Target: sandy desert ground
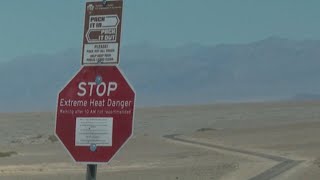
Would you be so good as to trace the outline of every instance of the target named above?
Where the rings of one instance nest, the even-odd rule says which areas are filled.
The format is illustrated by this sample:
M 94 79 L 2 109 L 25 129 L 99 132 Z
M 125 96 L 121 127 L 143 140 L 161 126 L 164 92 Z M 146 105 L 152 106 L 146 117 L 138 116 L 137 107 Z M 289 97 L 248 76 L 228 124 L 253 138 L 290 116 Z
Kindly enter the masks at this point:
M 98 179 L 131 180 L 147 180 L 151 179 L 158 180 L 211 180 L 220 179 L 224 180 L 259 179 L 277 179 L 298 180 L 302 179 L 315 180 L 320 179 L 320 102 L 275 102 L 271 103 L 242 103 L 171 107 L 141 108 L 136 111 L 134 136 L 124 147 L 109 164 L 98 166 Z M 85 179 L 86 165 L 74 163 L 62 146 L 53 136 L 54 126 L 54 113 L 1 113 L 0 118 L 0 179 L 8 180 L 73 179 Z M 177 136 L 165 136 L 175 134 Z

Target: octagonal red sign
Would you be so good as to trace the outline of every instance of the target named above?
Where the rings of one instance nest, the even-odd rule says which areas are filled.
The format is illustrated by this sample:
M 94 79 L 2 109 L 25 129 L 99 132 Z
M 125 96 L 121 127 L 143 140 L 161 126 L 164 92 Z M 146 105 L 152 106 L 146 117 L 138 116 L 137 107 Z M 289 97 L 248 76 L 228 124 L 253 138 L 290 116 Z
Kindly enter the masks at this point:
M 132 134 L 135 102 L 135 93 L 132 87 L 128 82 L 117 66 L 85 66 L 79 71 L 61 91 L 58 96 L 55 133 L 76 162 L 93 163 L 99 163 L 108 162 L 125 143 L 129 139 Z

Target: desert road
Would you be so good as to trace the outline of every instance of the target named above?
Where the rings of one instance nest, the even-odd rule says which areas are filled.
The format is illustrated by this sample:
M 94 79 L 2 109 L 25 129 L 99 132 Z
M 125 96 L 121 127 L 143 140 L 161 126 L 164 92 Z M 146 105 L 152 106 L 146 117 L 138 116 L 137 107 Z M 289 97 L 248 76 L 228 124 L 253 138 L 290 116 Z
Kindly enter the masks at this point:
M 165 135 L 164 137 L 170 140 L 184 143 L 192 145 L 198 145 L 204 147 L 214 148 L 215 149 L 227 151 L 244 154 L 247 155 L 254 156 L 271 160 L 278 162 L 278 164 L 251 178 L 248 180 L 269 180 L 287 171 L 301 163 L 303 161 L 298 161 L 282 157 L 263 153 L 250 151 L 239 149 L 221 146 L 197 141 L 183 138 L 180 138 L 178 134 L 174 134 L 172 135 Z

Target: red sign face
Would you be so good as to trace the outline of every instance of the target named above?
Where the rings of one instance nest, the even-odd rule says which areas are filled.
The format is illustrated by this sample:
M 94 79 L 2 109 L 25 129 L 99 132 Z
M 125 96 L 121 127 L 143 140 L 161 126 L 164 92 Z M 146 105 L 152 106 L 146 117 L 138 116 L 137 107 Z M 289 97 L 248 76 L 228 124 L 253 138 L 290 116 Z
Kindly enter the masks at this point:
M 127 81 L 117 66 L 84 66 L 78 73 L 64 88 L 59 94 L 56 118 L 56 127 L 55 132 L 68 151 L 76 162 L 93 163 L 99 163 L 108 162 L 132 135 L 135 98 L 135 93 L 133 89 Z
M 87 2 L 86 5 L 85 17 L 84 28 L 83 45 L 82 56 L 82 65 L 112 64 L 119 64 L 119 52 L 121 35 L 122 13 L 123 1 L 107 1 L 105 5 L 102 0 L 101 1 Z

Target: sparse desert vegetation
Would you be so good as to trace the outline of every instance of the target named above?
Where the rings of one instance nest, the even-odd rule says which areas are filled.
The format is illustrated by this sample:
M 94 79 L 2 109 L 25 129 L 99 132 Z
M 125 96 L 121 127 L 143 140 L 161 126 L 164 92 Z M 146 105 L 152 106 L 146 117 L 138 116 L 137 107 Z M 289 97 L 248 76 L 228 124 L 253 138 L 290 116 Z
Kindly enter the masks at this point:
M 13 151 L 9 151 L 7 152 L 0 152 L 0 158 L 5 157 L 10 157 L 10 156 L 18 154 L 17 152 Z

